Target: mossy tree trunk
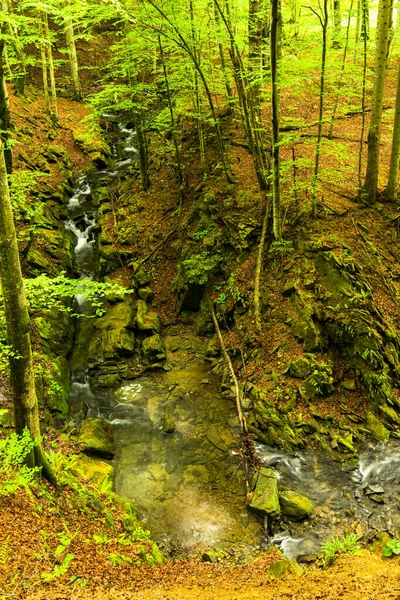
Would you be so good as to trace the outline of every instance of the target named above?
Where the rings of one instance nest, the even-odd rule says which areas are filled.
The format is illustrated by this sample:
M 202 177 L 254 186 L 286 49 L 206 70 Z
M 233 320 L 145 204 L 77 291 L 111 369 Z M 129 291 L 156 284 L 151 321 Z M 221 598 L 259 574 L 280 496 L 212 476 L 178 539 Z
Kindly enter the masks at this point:
M 35 387 L 30 334 L 30 323 L 21 270 L 16 236 L 9 193 L 6 167 L 3 150 L 3 143 L 0 139 L 0 279 L 2 290 L 7 336 L 7 341 L 14 354 L 10 356 L 9 362 L 14 404 L 16 434 L 21 435 L 26 427 L 35 443 L 33 450 L 27 458 L 27 462 L 31 467 L 36 466 L 42 468 L 43 475 L 55 484 L 55 479 L 46 457 L 42 446 L 38 410 L 38 404 Z
M 341 48 L 341 33 L 342 29 L 341 24 L 341 11 L 340 0 L 334 0 L 333 7 L 334 30 L 333 35 L 333 48 Z
M 279 16 L 279 0 L 271 0 L 271 32 L 270 36 L 271 46 L 270 54 L 271 76 L 272 127 L 272 161 L 273 189 L 272 193 L 273 201 L 273 230 L 275 239 L 280 240 L 282 236 L 281 223 L 280 194 L 280 151 L 279 144 L 279 101 L 278 78 L 278 56 Z
M 9 131 L 11 127 L 11 114 L 8 93 L 4 75 L 4 54 L 5 46 L 4 39 L 0 39 L 0 44 L 0 129 L 4 147 L 4 157 L 8 174 L 12 173 L 12 154 L 9 142 Z M 3 33 L 4 27 L 3 27 L 0 32 Z
M 364 194 L 369 204 L 375 204 L 377 197 L 381 128 L 383 101 L 385 72 L 386 68 L 389 30 L 390 26 L 393 0 L 380 0 L 379 4 L 374 69 L 374 76 L 371 117 L 368 135 L 368 154 L 366 175 L 364 185 Z
M 14 49 L 16 60 L 17 61 L 16 68 L 13 73 L 13 84 L 16 94 L 21 96 L 25 95 L 26 65 L 24 52 L 22 48 L 21 41 L 19 37 L 18 29 L 9 20 L 8 26 L 10 37 L 10 41 Z M 8 0 L 2 0 L 2 10 L 5 15 L 10 15 L 12 9 Z

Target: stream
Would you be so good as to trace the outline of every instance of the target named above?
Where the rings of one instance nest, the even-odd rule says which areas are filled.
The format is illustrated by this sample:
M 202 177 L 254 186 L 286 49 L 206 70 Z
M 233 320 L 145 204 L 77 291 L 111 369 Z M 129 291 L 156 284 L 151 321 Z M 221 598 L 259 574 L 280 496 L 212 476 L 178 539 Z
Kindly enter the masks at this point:
M 243 466 L 238 447 L 240 430 L 233 399 L 221 393 L 219 379 L 211 371 L 205 357 L 207 342 L 197 337 L 189 326 L 171 325 L 164 334 L 167 352 L 166 368 L 123 383 L 117 391 L 93 392 L 84 369 L 75 372 L 70 398 L 71 413 L 84 405 L 86 417 L 102 417 L 113 425 L 116 449 L 113 464 L 116 470 L 115 491 L 123 498 L 136 504 L 142 522 L 165 551 L 175 555 L 197 546 L 215 546 L 241 559 L 275 543 L 290 558 L 299 558 L 317 553 L 323 541 L 331 536 L 351 533 L 368 538 L 381 530 L 400 537 L 400 442 L 394 439 L 386 445 L 368 442 L 361 448 L 359 462 L 351 465 L 334 461 L 327 456 L 313 452 L 286 454 L 259 444 L 257 450 L 264 465 L 274 467 L 280 479 L 280 485 L 304 494 L 312 500 L 315 510 L 309 521 L 298 523 L 280 519 L 273 524 L 274 534 L 268 537 L 263 522 L 247 511 Z M 96 212 L 91 196 L 93 187 L 98 183 L 124 176 L 137 159 L 134 129 L 128 124 L 118 123 L 112 146 L 114 167 L 77 179 L 68 206 L 68 219 L 64 224 L 76 237 L 74 266 L 79 277 L 99 277 L 99 258 L 96 251 Z M 76 296 L 77 303 L 84 313 L 84 297 Z M 83 330 L 91 319 L 81 319 Z

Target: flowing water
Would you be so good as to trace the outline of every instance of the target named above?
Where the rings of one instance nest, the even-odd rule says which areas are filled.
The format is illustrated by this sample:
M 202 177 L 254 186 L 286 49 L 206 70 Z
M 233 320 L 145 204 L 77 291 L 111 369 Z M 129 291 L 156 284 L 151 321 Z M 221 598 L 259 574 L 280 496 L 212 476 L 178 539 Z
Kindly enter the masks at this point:
M 115 392 L 93 392 L 83 370 L 77 374 L 72 386 L 70 401 L 72 416 L 83 410 L 86 417 L 99 416 L 113 424 L 116 443 L 115 469 L 116 473 L 115 487 L 118 494 L 137 505 L 143 521 L 166 550 L 180 550 L 197 544 L 216 545 L 228 551 L 246 555 L 270 544 L 277 544 L 289 558 L 318 552 L 322 541 L 333 535 L 342 535 L 352 532 L 369 537 L 382 529 L 400 537 L 400 442 L 395 440 L 386 445 L 369 443 L 363 446 L 358 464 L 346 465 L 314 452 L 287 454 L 259 445 L 257 449 L 264 464 L 275 468 L 282 486 L 304 493 L 313 501 L 315 509 L 312 518 L 304 523 L 293 523 L 278 519 L 274 525 L 275 536 L 268 539 L 262 523 L 246 510 L 244 476 L 238 443 L 239 435 L 238 422 L 233 401 L 220 392 L 218 379 L 211 373 L 204 359 L 205 345 L 189 328 L 175 326 L 169 328 L 165 338 L 167 349 L 167 369 L 149 374 L 125 383 Z M 64 226 L 76 235 L 75 266 L 80 277 L 96 277 L 98 272 L 98 257 L 95 249 L 96 215 L 92 200 L 92 189 L 97 183 L 124 176 L 137 159 L 134 128 L 127 124 L 118 124 L 112 143 L 114 167 L 77 180 L 68 205 L 69 217 Z M 84 296 L 76 298 L 84 311 Z M 82 329 L 90 321 L 81 319 Z

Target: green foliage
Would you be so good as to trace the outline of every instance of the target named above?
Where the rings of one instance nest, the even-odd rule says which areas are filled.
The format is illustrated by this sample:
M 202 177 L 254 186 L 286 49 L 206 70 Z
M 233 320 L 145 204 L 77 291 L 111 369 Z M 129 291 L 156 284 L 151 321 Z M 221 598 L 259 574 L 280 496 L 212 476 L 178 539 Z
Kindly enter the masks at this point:
M 63 575 L 67 572 L 69 567 L 69 563 L 74 559 L 74 555 L 69 553 L 64 556 L 59 564 L 56 564 L 51 572 L 45 572 L 41 574 L 41 578 L 42 578 L 44 582 L 49 582 Z
M 13 493 L 21 487 L 27 488 L 30 483 L 34 480 L 36 475 L 39 470 L 37 467 L 33 468 L 28 467 L 23 463 L 33 449 L 35 444 L 30 435 L 28 429 L 25 429 L 21 437 L 15 433 L 4 439 L 0 439 L 0 495 L 7 495 Z
M 358 543 L 357 536 L 354 534 L 350 534 L 346 536 L 341 538 L 337 537 L 333 537 L 327 540 L 321 547 L 321 549 L 324 555 L 324 561 L 331 563 L 337 556 L 341 554 L 350 555 L 360 555 L 361 553 Z
M 125 564 L 132 565 L 133 563 L 132 559 L 122 554 L 114 553 L 110 553 L 109 556 L 110 562 L 111 562 L 113 566 L 119 566 L 123 564 Z
M 218 252 L 211 255 L 207 252 L 203 251 L 198 254 L 192 255 L 189 259 L 183 260 L 180 266 L 184 271 L 185 276 L 190 283 L 196 283 L 202 285 L 206 283 L 212 275 L 216 273 L 220 267 L 222 262 L 222 257 Z
M 282 239 L 272 242 L 270 247 L 269 252 L 274 258 L 282 257 L 290 255 L 294 250 L 293 246 L 293 242 L 289 240 Z
M 397 538 L 393 538 L 395 539 L 390 540 L 383 548 L 382 552 L 384 557 L 390 557 L 394 555 L 400 555 L 400 542 Z

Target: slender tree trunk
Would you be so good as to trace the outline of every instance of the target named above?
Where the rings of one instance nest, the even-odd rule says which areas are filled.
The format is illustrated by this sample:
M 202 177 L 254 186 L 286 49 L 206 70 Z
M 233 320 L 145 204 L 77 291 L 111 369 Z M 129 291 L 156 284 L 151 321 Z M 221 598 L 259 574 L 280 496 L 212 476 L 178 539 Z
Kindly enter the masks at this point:
M 17 60 L 17 72 L 13 74 L 13 83 L 15 91 L 17 95 L 24 96 L 25 94 L 26 65 L 24 53 L 22 49 L 17 28 L 10 23 L 8 24 L 11 41 L 14 48 L 15 55 Z M 5 14 L 10 14 L 11 10 L 8 0 L 2 0 L 2 9 Z
M 7 335 L 7 341 L 16 355 L 9 358 L 11 381 L 14 401 L 15 429 L 20 436 L 27 427 L 36 445 L 27 460 L 29 466 L 41 467 L 43 475 L 55 484 L 55 479 L 44 452 L 41 442 L 41 436 L 38 412 L 38 403 L 36 394 L 32 358 L 30 334 L 30 324 L 19 258 L 17 240 L 13 220 L 2 141 L 0 141 L 0 278 L 2 289 Z
M 253 100 L 253 104 L 258 117 L 260 119 L 261 109 L 261 91 L 262 69 L 262 29 L 263 25 L 262 18 L 262 3 L 258 0 L 249 0 L 249 34 L 248 38 L 249 44 L 248 60 L 249 68 L 249 82 Z
M 342 88 L 343 82 L 343 78 L 346 62 L 348 47 L 350 30 L 351 20 L 351 13 L 353 4 L 353 0 L 351 0 L 346 31 L 346 36 L 345 45 L 342 62 L 340 75 L 338 85 L 338 89 L 333 110 L 329 134 L 329 139 L 332 139 L 333 129 L 335 119 L 340 97 L 340 93 Z
M 367 25 L 366 21 L 367 17 L 366 6 L 368 0 L 361 0 L 362 8 L 362 25 L 363 53 L 363 62 L 362 85 L 362 119 L 361 126 L 360 145 L 358 159 L 358 200 L 360 201 L 363 193 L 362 182 L 362 170 L 364 150 L 365 120 L 366 120 L 365 114 L 366 102 L 366 84 L 367 62 L 367 44 L 368 42 L 366 29 Z
M 320 21 L 322 29 L 322 51 L 321 66 L 320 85 L 319 108 L 319 115 L 316 152 L 314 173 L 312 187 L 312 215 L 314 219 L 316 217 L 317 201 L 317 194 L 319 170 L 319 164 L 321 151 L 322 131 L 322 126 L 325 92 L 325 80 L 326 60 L 327 40 L 328 18 L 328 0 L 324 0 L 323 5 L 323 11 L 322 16 L 316 13 Z
M 175 151 L 175 155 L 178 175 L 180 187 L 180 203 L 182 202 L 183 196 L 183 189 L 184 181 L 181 158 L 177 136 L 175 118 L 173 107 L 170 87 L 167 68 L 165 60 L 163 47 L 160 34 L 158 40 L 160 52 L 160 56 L 163 69 L 164 78 L 166 86 L 167 96 L 168 105 L 170 114 L 172 135 Z
M 70 68 L 74 91 L 73 98 L 78 101 L 82 100 L 82 92 L 79 74 L 79 68 L 76 48 L 75 39 L 72 16 L 71 15 L 71 9 L 70 0 L 64 0 L 64 7 L 65 11 L 64 22 L 66 39 L 70 64 Z
M 233 98 L 233 94 L 228 71 L 226 64 L 224 44 L 219 40 L 218 43 L 218 47 L 221 65 L 222 70 L 225 84 L 226 94 L 227 100 L 229 107 L 233 107 L 232 106 L 234 102 Z M 217 8 L 214 3 L 214 14 L 215 22 L 218 38 L 219 39 L 221 33 L 220 30 L 220 20 Z
M 146 138 L 144 130 L 144 125 L 142 116 L 141 112 L 138 108 L 134 113 L 134 118 L 135 128 L 137 136 L 138 148 L 139 162 L 142 186 L 143 190 L 147 190 L 150 186 L 150 182 L 148 174 L 148 155 Z
M 279 135 L 279 103 L 278 80 L 278 46 L 279 24 L 279 0 L 271 0 L 271 33 L 270 37 L 271 41 L 270 59 L 271 67 L 271 86 L 272 108 L 272 162 L 273 188 L 272 192 L 273 204 L 273 230 L 275 239 L 280 240 L 282 236 L 281 223 L 280 194 L 280 158 Z
M 397 0 L 396 9 L 396 30 L 399 31 L 400 29 L 400 0 Z
M 48 23 L 48 17 L 47 13 L 43 12 L 42 14 L 42 18 L 44 37 L 46 45 L 46 54 L 47 64 L 50 82 L 50 113 L 55 120 L 58 120 L 57 95 L 56 88 L 54 65 L 52 50 L 52 45 L 50 37 L 50 33 Z
M 46 44 L 42 16 L 40 15 L 38 21 L 41 40 L 40 44 L 41 56 L 42 69 L 43 87 L 46 109 L 49 114 L 51 111 L 50 97 L 49 93 L 48 72 Z
M 340 0 L 334 0 L 334 11 L 333 15 L 334 19 L 334 24 L 333 45 L 334 48 L 341 48 L 341 13 Z
M 355 38 L 355 46 L 357 46 L 359 42 L 360 32 L 360 28 L 362 16 L 362 0 L 357 0 L 357 13 L 356 17 Z M 354 61 L 355 63 L 356 52 L 356 48 L 354 51 Z
M 379 5 L 375 60 L 374 67 L 374 77 L 371 118 L 368 136 L 368 153 L 366 177 L 364 184 L 364 189 L 368 202 L 374 204 L 377 198 L 377 193 L 379 166 L 380 142 L 381 127 L 385 74 L 388 43 L 388 36 L 391 16 L 392 0 L 380 0 Z
M 3 61 L 5 45 L 4 39 L 0 39 L 0 132 L 0 136 L 3 142 L 4 152 L 4 157 L 6 165 L 6 170 L 9 175 L 12 171 L 12 154 L 9 139 L 9 131 L 11 128 L 11 114 L 8 93 L 4 75 L 4 59 Z
M 385 195 L 387 201 L 393 202 L 397 201 L 398 189 L 398 173 L 400 162 L 400 64 L 399 69 L 397 88 L 396 99 L 395 117 L 394 120 L 393 133 L 391 154 L 389 175 Z
M 198 72 L 194 67 L 193 72 L 194 98 L 195 99 L 196 123 L 198 133 L 199 143 L 200 162 L 201 162 L 202 171 L 205 172 L 205 146 L 201 110 L 201 102 L 198 77 Z M 189 6 L 191 30 L 192 52 L 200 66 L 201 63 L 200 54 L 197 47 L 193 5 L 193 1 L 189 0 Z
M 293 24 L 297 24 L 298 20 L 298 0 L 291 0 L 290 3 L 290 23 Z

